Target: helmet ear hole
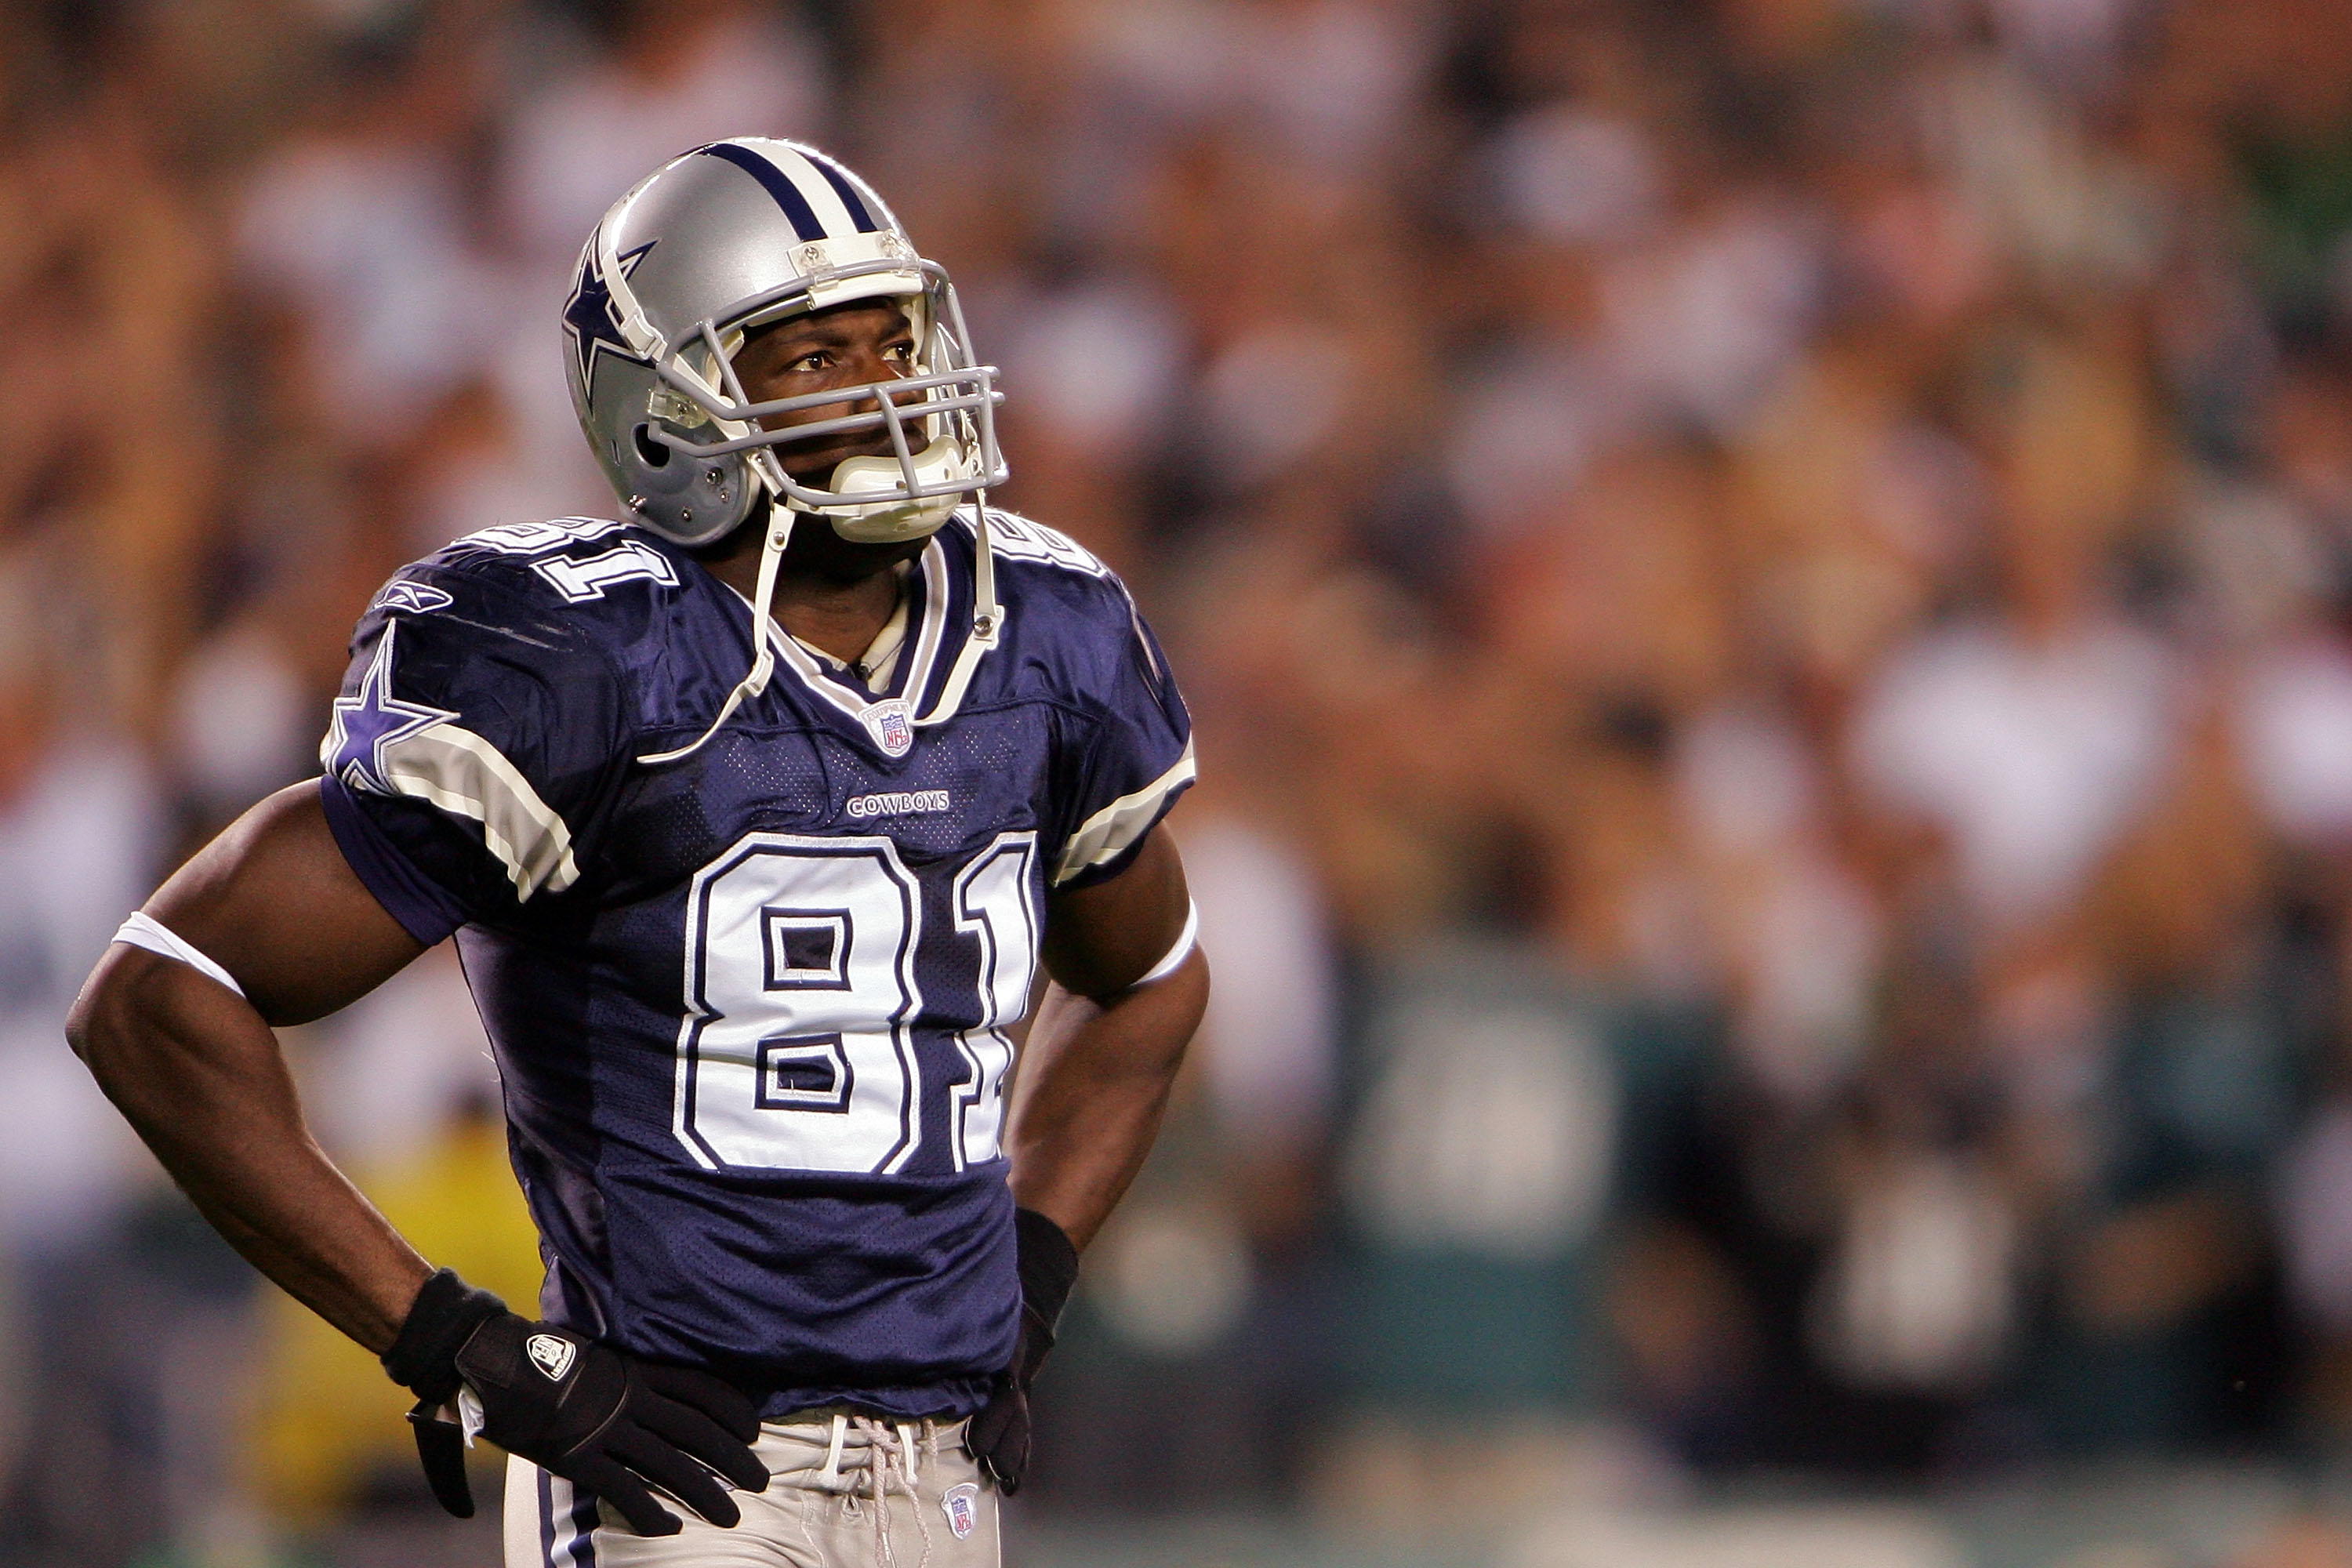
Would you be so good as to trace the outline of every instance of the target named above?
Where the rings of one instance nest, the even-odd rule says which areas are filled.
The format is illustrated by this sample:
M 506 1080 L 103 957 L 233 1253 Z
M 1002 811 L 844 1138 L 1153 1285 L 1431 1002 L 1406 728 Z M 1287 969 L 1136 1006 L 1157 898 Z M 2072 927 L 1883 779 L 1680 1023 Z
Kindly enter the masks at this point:
M 649 468 L 659 468 L 667 467 L 674 456 L 673 448 L 653 438 L 653 425 L 640 422 L 632 431 L 632 437 L 640 459 Z

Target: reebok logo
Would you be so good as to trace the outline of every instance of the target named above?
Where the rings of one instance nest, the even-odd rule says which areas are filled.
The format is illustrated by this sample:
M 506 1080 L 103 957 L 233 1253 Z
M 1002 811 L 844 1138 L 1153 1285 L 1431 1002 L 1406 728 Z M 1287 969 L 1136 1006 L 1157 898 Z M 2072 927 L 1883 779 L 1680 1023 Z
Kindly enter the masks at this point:
M 886 815 L 929 814 L 946 812 L 951 808 L 950 793 L 943 790 L 877 793 L 848 797 L 845 813 L 854 819 Z
M 571 1342 L 556 1335 L 541 1333 L 531 1336 L 526 1342 L 526 1352 L 531 1362 L 551 1380 L 560 1382 L 570 1369 L 576 1355 L 576 1346 Z
M 405 611 L 421 614 L 446 606 L 454 602 L 451 594 L 436 587 L 396 578 L 385 585 L 375 597 L 373 605 L 390 611 Z

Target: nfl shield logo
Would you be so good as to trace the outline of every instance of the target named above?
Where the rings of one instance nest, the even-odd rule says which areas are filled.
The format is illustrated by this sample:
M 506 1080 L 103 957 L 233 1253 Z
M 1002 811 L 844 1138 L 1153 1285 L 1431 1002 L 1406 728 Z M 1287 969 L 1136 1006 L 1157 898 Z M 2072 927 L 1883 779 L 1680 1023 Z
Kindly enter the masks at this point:
M 910 708 L 904 699 L 895 699 L 870 706 L 862 716 L 868 731 L 886 754 L 894 757 L 902 755 L 910 749 L 913 739 Z
M 974 1483 L 961 1483 L 949 1489 L 942 1498 L 942 1507 L 952 1532 L 958 1539 L 969 1538 L 976 1525 L 978 1486 Z

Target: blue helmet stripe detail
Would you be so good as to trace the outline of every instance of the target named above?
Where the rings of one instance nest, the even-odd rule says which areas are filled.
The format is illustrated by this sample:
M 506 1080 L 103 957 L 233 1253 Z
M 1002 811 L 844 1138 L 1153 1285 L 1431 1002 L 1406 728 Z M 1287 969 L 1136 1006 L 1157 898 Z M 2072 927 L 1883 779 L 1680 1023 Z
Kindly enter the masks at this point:
M 734 143 L 720 142 L 697 151 L 723 159 L 752 175 L 773 198 L 790 220 L 802 241 L 816 241 L 830 237 L 804 195 L 784 173 L 757 153 Z
M 877 232 L 881 226 L 873 217 L 864 202 L 844 173 L 827 157 L 813 154 L 803 154 L 828 183 L 841 200 L 859 233 Z

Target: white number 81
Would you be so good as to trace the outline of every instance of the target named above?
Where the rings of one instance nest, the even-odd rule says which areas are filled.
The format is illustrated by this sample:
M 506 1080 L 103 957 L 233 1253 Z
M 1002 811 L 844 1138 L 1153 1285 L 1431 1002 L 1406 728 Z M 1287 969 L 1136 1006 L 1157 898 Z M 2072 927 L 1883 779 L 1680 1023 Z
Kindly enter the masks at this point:
M 688 891 L 685 947 L 685 1015 L 678 1036 L 673 1132 L 700 1165 L 887 1174 L 902 1170 L 921 1143 L 923 1083 L 910 1030 L 924 1004 L 915 971 L 923 927 L 919 886 L 887 837 L 751 834 L 696 875 Z M 962 868 L 952 886 L 956 930 L 979 938 L 981 1023 L 955 1037 L 967 1074 L 949 1089 L 949 1125 L 956 1169 L 1000 1158 L 1003 1087 L 1014 1053 L 1003 1030 L 1024 1014 L 1038 952 L 1035 912 L 1029 893 L 1036 837 L 1004 834 Z

